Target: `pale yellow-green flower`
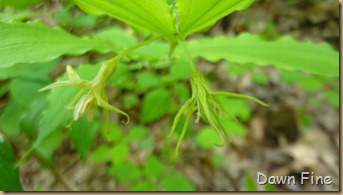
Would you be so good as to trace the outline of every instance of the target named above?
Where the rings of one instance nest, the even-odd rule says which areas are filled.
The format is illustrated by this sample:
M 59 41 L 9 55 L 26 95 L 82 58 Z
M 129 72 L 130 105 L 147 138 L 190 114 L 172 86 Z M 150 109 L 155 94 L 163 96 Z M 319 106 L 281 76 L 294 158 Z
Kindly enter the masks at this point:
M 67 109 L 74 109 L 73 118 L 75 121 L 87 114 L 88 121 L 92 121 L 97 106 L 103 108 L 106 121 L 108 129 L 110 124 L 109 119 L 109 110 L 124 115 L 127 119 L 127 121 L 123 123 L 128 124 L 130 120 L 129 115 L 123 111 L 109 104 L 106 96 L 104 90 L 105 85 L 110 77 L 115 71 L 116 63 L 115 61 L 110 61 L 103 64 L 97 76 L 93 80 L 89 81 L 81 79 L 77 72 L 73 70 L 72 66 L 67 66 L 66 72 L 68 79 L 67 81 L 59 81 L 52 84 L 38 91 L 43 91 L 57 87 L 71 85 L 79 89 L 78 93 L 71 103 L 67 107 Z
M 225 141 L 224 137 L 229 141 L 229 136 L 227 132 L 222 125 L 218 119 L 222 115 L 222 111 L 231 116 L 233 120 L 237 120 L 234 116 L 224 109 L 222 107 L 218 97 L 223 96 L 233 98 L 239 98 L 251 100 L 256 102 L 264 106 L 269 106 L 267 104 L 257 98 L 242 94 L 233 93 L 225 92 L 213 92 L 208 86 L 202 74 L 196 71 L 192 74 L 191 80 L 192 96 L 185 103 L 181 108 L 175 117 L 170 134 L 171 135 L 174 131 L 182 115 L 186 115 L 186 119 L 183 125 L 181 133 L 176 147 L 176 151 L 177 155 L 181 143 L 184 137 L 190 120 L 193 113 L 196 112 L 197 117 L 196 118 L 195 123 L 200 123 L 200 117 L 203 117 L 217 133 L 222 142 L 217 145 L 224 145 Z

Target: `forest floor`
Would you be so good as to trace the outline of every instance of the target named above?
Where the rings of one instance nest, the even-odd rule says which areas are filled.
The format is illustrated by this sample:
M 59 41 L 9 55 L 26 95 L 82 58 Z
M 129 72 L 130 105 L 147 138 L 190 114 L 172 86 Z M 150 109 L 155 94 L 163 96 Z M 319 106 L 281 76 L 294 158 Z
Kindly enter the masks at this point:
M 266 73 L 268 82 L 263 85 L 253 82 L 250 72 L 231 78 L 222 73 L 229 71 L 228 66 L 221 63 L 213 64 L 203 61 L 199 68 L 204 74 L 213 73 L 216 79 L 215 88 L 233 89 L 262 97 L 271 104 L 271 108 L 254 108 L 250 120 L 245 124 L 248 130 L 246 135 L 233 139 L 232 143 L 222 148 L 214 148 L 210 150 L 201 150 L 190 141 L 184 143 L 183 153 L 185 154 L 175 166 L 194 184 L 199 191 L 222 191 L 247 190 L 247 180 L 251 178 L 256 179 L 257 172 L 261 172 L 267 175 L 281 175 L 294 176 L 299 180 L 301 172 L 313 172 L 317 175 L 333 177 L 333 185 L 312 185 L 308 182 L 303 185 L 276 185 L 275 189 L 280 191 L 293 190 L 298 191 L 339 190 L 339 109 L 324 101 L 322 92 L 310 92 L 302 90 L 297 84 L 291 85 L 280 82 L 280 76 L 277 70 L 270 66 L 256 68 Z M 281 35 L 291 35 L 302 41 L 328 42 L 337 50 L 339 47 L 339 10 L 337 0 L 316 1 L 312 0 L 258 0 L 250 8 L 244 11 L 235 13 L 223 19 L 204 34 L 209 35 L 224 35 L 233 36 L 246 31 L 256 34 L 262 34 L 268 38 L 272 39 Z M 128 190 L 128 185 L 114 182 L 112 177 L 107 174 L 108 165 L 81 161 L 79 155 L 73 151 L 69 142 L 65 140 L 56 153 L 56 167 L 68 184 L 70 188 L 80 190 L 110 191 L 115 190 Z M 20 173 L 25 190 L 68 190 L 49 169 L 42 169 L 40 162 L 31 156 L 21 166 Z M 220 167 L 215 167 L 210 159 L 214 155 L 224 156 L 224 164 Z M 308 102 L 310 96 L 318 97 L 319 106 L 314 106 Z M 158 136 L 158 134 L 154 134 L 154 128 L 158 128 L 158 122 L 147 127 L 152 130 L 150 136 Z M 302 113 L 306 113 L 308 121 L 306 125 L 299 119 Z M 147 154 L 133 154 L 130 160 L 136 160 Z M 265 186 L 257 186 L 257 190 L 263 190 Z M 159 136 L 153 140 L 159 140 L 164 143 Z M 230 88 L 226 84 L 230 82 Z

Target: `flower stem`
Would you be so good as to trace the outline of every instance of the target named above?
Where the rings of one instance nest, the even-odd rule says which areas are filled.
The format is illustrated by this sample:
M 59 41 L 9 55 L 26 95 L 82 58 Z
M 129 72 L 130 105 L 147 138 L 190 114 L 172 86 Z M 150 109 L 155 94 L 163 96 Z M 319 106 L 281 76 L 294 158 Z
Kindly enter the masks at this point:
M 135 50 L 150 43 L 160 39 L 164 38 L 164 36 L 158 36 L 139 43 L 136 45 L 125 50 L 113 58 L 105 62 L 97 75 L 94 80 L 98 81 L 94 83 L 99 84 L 100 84 L 101 88 L 104 87 L 104 86 L 115 72 L 117 63 L 124 57 Z
M 181 46 L 185 53 L 189 61 L 189 63 L 194 74 L 195 71 L 196 72 L 197 72 L 196 67 L 193 60 L 192 56 L 188 49 L 184 43 L 184 42 L 179 39 L 178 42 L 180 46 Z
M 137 49 L 150 43 L 158 40 L 164 38 L 164 36 L 158 36 L 153 38 L 152 38 L 137 44 L 137 45 L 134 46 L 125 50 L 117 56 L 114 58 L 116 58 L 120 59 L 124 57 L 128 54 Z

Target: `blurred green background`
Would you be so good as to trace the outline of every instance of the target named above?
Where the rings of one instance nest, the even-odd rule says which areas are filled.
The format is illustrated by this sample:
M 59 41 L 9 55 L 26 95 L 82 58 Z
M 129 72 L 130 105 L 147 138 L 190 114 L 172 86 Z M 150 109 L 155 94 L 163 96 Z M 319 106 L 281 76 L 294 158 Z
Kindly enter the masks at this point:
M 72 97 L 74 91 L 68 88 L 55 90 L 51 92 L 38 93 L 37 90 L 63 76 L 66 65 L 81 65 L 77 71 L 85 78 L 92 79 L 101 66 L 98 60 L 107 56 L 90 52 L 80 57 L 64 56 L 46 63 L 27 66 L 19 64 L 7 69 L 0 69 L 0 131 L 12 146 L 14 153 L 12 160 L 21 158 L 37 135 L 38 129 L 46 127 L 40 122 L 43 116 L 48 126 L 55 122 L 57 130 L 42 143 L 20 167 L 19 174 L 23 190 L 47 190 L 144 191 L 151 190 L 182 191 L 238 191 L 338 190 L 339 176 L 339 79 L 294 72 L 279 71 L 271 66 L 257 67 L 250 64 L 233 64 L 226 61 L 215 63 L 200 60 L 199 69 L 206 77 L 209 85 L 215 89 L 244 93 L 258 97 L 271 104 L 270 108 L 260 107 L 242 100 L 222 100 L 225 107 L 240 120 L 238 124 L 227 118 L 220 118 L 226 128 L 231 130 L 233 141 L 224 147 L 215 147 L 218 137 L 209 126 L 204 123 L 189 125 L 186 137 L 180 150 L 181 155 L 179 160 L 174 153 L 181 126 L 177 128 L 177 132 L 171 138 L 167 138 L 173 118 L 180 107 L 190 96 L 189 79 L 191 72 L 184 58 L 173 62 L 161 60 L 164 50 L 156 43 L 147 49 L 138 51 L 142 57 L 134 61 L 129 58 L 118 66 L 118 70 L 112 78 L 107 90 L 110 102 L 128 112 L 132 118 L 132 122 L 127 126 L 117 122 L 111 124 L 110 141 L 108 141 L 106 129 L 101 113 L 97 111 L 94 122 L 89 122 L 83 118 L 69 125 L 71 113 L 64 108 L 65 105 L 54 105 L 57 99 L 67 96 Z M 257 0 L 248 9 L 234 13 L 220 20 L 215 26 L 203 33 L 194 34 L 191 38 L 222 35 L 235 36 L 243 32 L 249 32 L 262 35 L 266 39 L 272 40 L 285 35 L 290 35 L 302 41 L 327 42 L 338 51 L 339 45 L 339 19 L 338 2 L 334 0 Z M 106 40 L 113 40 L 121 49 L 136 44 L 139 39 L 129 27 L 118 21 L 105 16 L 97 16 L 87 15 L 76 7 L 72 0 L 1 0 L 0 5 L 0 21 L 7 22 L 40 20 L 51 26 L 59 26 L 72 34 L 95 37 Z M 293 175 L 298 178 L 301 171 L 314 172 L 319 175 L 329 175 L 334 178 L 334 185 L 273 185 L 259 186 L 255 184 L 257 171 L 270 175 Z M 111 121 L 121 121 L 117 114 L 111 113 Z

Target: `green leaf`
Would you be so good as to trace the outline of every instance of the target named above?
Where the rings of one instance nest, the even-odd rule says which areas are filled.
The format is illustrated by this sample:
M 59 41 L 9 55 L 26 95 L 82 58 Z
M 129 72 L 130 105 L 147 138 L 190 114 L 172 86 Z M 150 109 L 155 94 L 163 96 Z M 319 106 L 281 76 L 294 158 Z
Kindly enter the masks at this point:
M 149 137 L 145 139 L 141 142 L 141 145 L 140 145 L 142 149 L 147 149 L 145 150 L 150 149 L 154 147 L 154 140 L 153 142 L 152 138 Z
M 32 103 L 32 101 L 36 99 L 37 97 L 42 95 L 42 93 L 39 93 L 38 90 L 44 87 L 47 83 L 31 79 L 23 78 L 17 78 L 11 82 L 10 89 L 11 87 L 11 94 L 13 99 L 24 107 L 26 107 Z
M 168 53 L 168 44 L 164 42 L 154 42 L 150 44 L 149 44 L 137 49 L 138 50 L 133 51 L 131 55 L 135 57 L 137 56 L 138 57 L 141 59 L 155 60 L 159 60 L 165 59 Z M 169 65 L 169 62 L 168 63 Z
M 38 90 L 48 84 L 50 80 L 47 75 L 55 65 L 57 62 L 48 62 L 50 63 L 38 64 L 33 64 L 30 66 L 18 66 L 16 65 L 9 68 L 4 69 L 4 72 L 10 73 L 7 76 L 12 77 L 17 77 L 9 84 L 10 90 L 11 100 L 6 107 L 0 118 L 0 127 L 5 131 L 8 136 L 12 137 L 17 135 L 22 128 L 27 135 L 32 135 L 33 131 L 37 129 L 39 120 L 40 120 L 43 107 L 46 105 L 46 98 L 43 93 L 39 93 Z M 26 67 L 25 69 L 21 69 L 20 67 Z M 15 71 L 17 67 L 19 71 Z M 4 75 L 6 78 L 6 74 Z
M 130 153 L 130 149 L 129 147 L 126 143 L 122 143 L 113 147 L 111 153 L 113 154 L 111 163 L 112 162 L 114 166 L 121 166 L 126 160 Z
M 215 166 L 220 167 L 224 165 L 225 165 L 225 156 L 223 155 L 218 154 L 214 154 L 211 159 L 212 162 Z
M 328 102 L 332 105 L 337 108 L 339 108 L 340 102 L 339 89 L 335 90 L 326 91 L 324 92 L 324 96 Z
M 91 153 L 90 159 L 95 162 L 103 162 L 110 161 L 112 158 L 114 154 L 113 155 L 112 150 L 111 148 L 107 146 L 102 145 L 98 147 Z
M 77 91 L 74 87 L 66 86 L 68 87 L 55 88 L 51 90 L 50 94 L 47 95 L 48 102 L 47 106 L 42 113 L 42 117 L 39 126 L 39 131 L 38 136 L 35 142 L 33 147 L 37 147 L 44 140 L 55 131 L 63 126 L 67 124 L 67 120 L 71 117 L 71 111 L 65 108 L 74 97 L 77 93 Z
M 207 1 L 201 0 L 176 0 L 176 3 L 178 11 L 179 24 L 178 25 L 180 33 L 182 39 L 185 39 L 190 33 L 201 31 L 213 25 L 216 21 L 233 12 L 237 10 L 241 10 L 249 6 L 254 0 L 205 0 Z
M 160 77 L 154 72 L 148 71 L 144 71 L 146 72 L 137 73 L 137 82 L 139 86 L 137 87 L 140 89 L 146 89 L 158 86 L 160 83 Z
M 72 24 L 71 25 L 76 28 L 85 27 L 91 27 L 95 28 L 94 27 L 97 23 L 97 18 L 96 16 L 88 15 L 77 15 L 79 16 L 74 16 L 72 22 Z
M 158 119 L 164 115 L 168 111 L 171 98 L 171 96 L 170 92 L 164 89 L 157 89 L 152 91 L 145 95 L 143 102 L 142 109 L 140 117 L 142 122 L 151 122 Z
M 156 185 L 148 182 L 141 181 L 141 182 L 136 183 L 135 185 L 131 187 L 131 191 L 153 191 L 157 190 L 157 189 Z
M 126 110 L 130 109 L 139 104 L 139 100 L 138 95 L 137 95 L 133 93 L 127 93 L 129 94 L 125 94 L 123 97 L 123 103 Z
M 11 6 L 17 8 L 21 8 L 21 9 L 30 7 L 43 1 L 44 0 L 24 0 L 26 1 L 20 0 L 1 0 L 0 3 L 0 7 L 3 6 Z
M 181 102 L 186 102 L 190 97 L 190 90 L 185 84 L 181 83 L 179 84 L 175 84 L 173 85 L 174 89 L 174 91 L 176 94 L 178 98 Z
M 172 174 L 162 179 L 161 183 L 164 189 L 168 191 L 193 191 L 196 189 L 194 185 L 185 177 L 179 174 Z
M 111 123 L 110 125 L 110 129 L 109 134 L 108 133 L 107 124 L 103 123 L 102 125 L 101 123 L 101 131 L 102 137 L 106 140 L 108 139 L 108 134 L 110 141 L 114 142 L 119 141 L 123 134 L 122 129 L 122 128 L 116 124 Z
M 78 120 L 73 124 L 72 128 L 67 130 L 74 147 L 76 149 L 83 159 L 85 159 L 96 137 L 98 129 L 99 129 L 99 118 L 95 116 L 95 120 L 92 122 L 86 121 L 88 120 L 84 117 Z
M 299 121 L 304 129 L 305 129 L 310 126 L 311 120 L 310 115 L 305 109 L 301 109 L 299 112 Z
M 146 127 L 142 126 L 134 125 L 136 126 L 132 126 L 129 130 L 128 137 L 131 141 L 136 141 L 144 138 L 144 136 L 145 138 L 148 132 L 148 129 Z
M 276 187 L 272 184 L 267 183 L 265 186 L 265 191 L 276 191 Z
M 10 137 L 17 137 L 20 131 L 20 122 L 23 115 L 23 112 L 19 112 L 23 109 L 24 109 L 20 104 L 15 101 L 10 101 L 6 106 L 3 113 L 1 113 L 0 120 L 0 128 Z
M 28 138 L 34 138 L 39 128 L 39 124 L 41 119 L 41 114 L 47 105 L 47 102 L 46 97 L 43 96 L 31 101 L 33 102 L 32 103 L 28 109 L 26 110 L 21 119 L 21 128 Z
M 5 82 L 6 83 L 1 83 L 0 86 L 0 97 L 1 97 L 8 93 L 10 88 L 9 85 L 9 83 Z
M 247 128 L 240 123 L 235 121 L 230 117 L 226 116 L 223 116 L 223 117 L 219 119 L 222 125 L 226 131 L 230 134 L 241 136 L 244 136 L 247 132 Z
M 51 163 L 53 163 L 53 155 L 56 149 L 59 147 L 63 140 L 63 133 L 61 129 L 57 129 L 45 139 L 43 140 L 37 148 L 37 151 L 47 160 Z
M 245 191 L 257 191 L 258 189 L 256 183 L 256 179 L 250 174 L 246 173 L 244 177 L 244 181 Z
M 132 182 L 138 179 L 141 175 L 142 174 L 140 168 L 136 165 L 131 163 L 127 163 L 120 166 L 112 166 L 109 171 L 111 175 L 118 179 L 118 181 L 127 183 L 128 182 Z
M 289 84 L 295 84 L 299 85 L 306 91 L 317 91 L 323 88 L 324 82 L 318 75 L 309 75 L 303 74 L 299 72 L 293 72 L 289 71 L 285 72 L 286 71 L 281 71 L 280 73 L 281 79 L 285 82 Z
M 65 26 L 70 25 L 73 19 L 73 17 L 71 11 L 71 7 L 67 6 L 66 6 L 61 7 L 58 11 L 54 13 L 53 18 L 55 22 L 62 26 Z
M 151 156 L 146 162 L 144 167 L 144 171 L 146 175 L 146 176 L 151 177 L 156 177 L 160 176 L 163 172 L 165 168 L 163 163 L 155 156 Z
M 12 11 L 7 10 L 0 13 L 0 21 L 5 22 L 20 21 L 24 21 L 22 20 L 28 19 L 34 16 L 36 14 L 30 10 L 24 10 L 16 11 L 14 10 Z
M 137 30 L 142 31 L 151 31 L 161 35 L 172 35 L 176 32 L 174 25 L 174 19 L 172 16 L 172 7 L 168 5 L 167 0 L 133 0 L 129 1 L 125 0 L 115 0 L 117 1 L 109 0 L 75 0 L 78 6 L 85 11 L 91 14 L 105 14 L 127 23 Z
M 93 41 L 79 38 L 68 33 L 59 28 L 52 28 L 47 26 L 40 22 L 22 23 L 6 23 L 0 22 L 0 35 L 1 39 L 0 46 L 0 55 L 1 61 L 0 68 L 8 67 L 18 63 L 29 63 L 49 61 L 64 54 L 77 55 L 84 53 L 89 50 L 93 49 L 102 50 L 109 50 L 110 48 L 108 45 L 100 41 Z
M 175 62 L 172 66 L 170 70 L 170 75 L 173 79 L 178 80 L 183 80 L 188 79 L 190 78 L 192 74 L 192 70 L 188 63 L 190 63 L 185 59 L 177 61 L 175 61 Z
M 231 62 L 244 64 L 247 63 L 253 63 L 257 65 L 272 65 L 282 70 L 298 70 L 326 76 L 338 76 L 339 72 L 339 67 L 338 52 L 333 49 L 330 45 L 322 43 L 300 42 L 290 37 L 285 37 L 272 41 L 263 40 L 261 37 L 249 34 L 243 34 L 235 38 L 221 37 L 200 39 L 189 44 L 189 49 L 192 54 L 196 56 L 201 56 L 210 61 L 217 61 L 221 59 L 225 59 Z
M 52 71 L 52 69 L 61 61 L 58 59 L 55 60 L 43 63 L 38 63 L 30 64 L 28 67 L 28 64 L 16 64 L 12 66 L 0 69 L 0 79 L 3 80 L 10 78 L 23 77 L 27 78 L 25 79 L 30 79 L 36 82 L 41 81 L 41 82 L 45 81 L 50 82 L 50 78 L 48 74 Z
M 315 78 L 316 77 L 303 76 L 301 80 L 298 81 L 302 87 L 305 91 L 316 91 L 320 90 L 323 86 L 323 82 Z
M 110 28 L 104 29 L 98 32 L 94 35 L 92 37 L 93 39 L 100 40 L 111 43 L 116 51 L 121 51 L 118 49 L 122 49 L 131 47 L 137 44 L 137 40 L 136 37 L 123 29 L 117 26 L 115 26 Z
M 255 72 L 252 74 L 252 78 L 255 83 L 265 85 L 268 83 L 268 77 L 264 74 L 260 72 Z
M 125 88 L 131 84 L 132 82 L 132 78 L 131 80 L 132 74 L 131 69 L 125 64 L 119 63 L 117 66 L 116 72 L 113 75 L 110 80 L 110 84 L 114 86 L 118 86 L 118 85 L 124 88 Z
M 20 182 L 19 175 L 19 170 L 15 168 L 15 157 L 14 152 L 11 146 L 5 139 L 1 133 L 0 135 L 0 154 L 1 158 L 0 165 L 0 173 L 1 177 L 0 182 L 0 190 L 5 191 L 21 191 L 23 190 Z
M 223 107 L 223 109 L 227 111 L 236 117 L 242 120 L 243 121 L 247 121 L 250 119 L 251 113 L 251 109 L 248 104 L 248 101 L 246 100 L 240 99 L 236 99 L 232 98 L 232 99 L 220 97 L 219 99 Z
M 196 143 L 201 147 L 205 149 L 208 149 L 213 147 L 217 144 L 221 142 L 220 138 L 218 136 L 215 131 L 212 127 L 207 126 L 207 127 L 202 128 L 196 136 L 195 139 Z

